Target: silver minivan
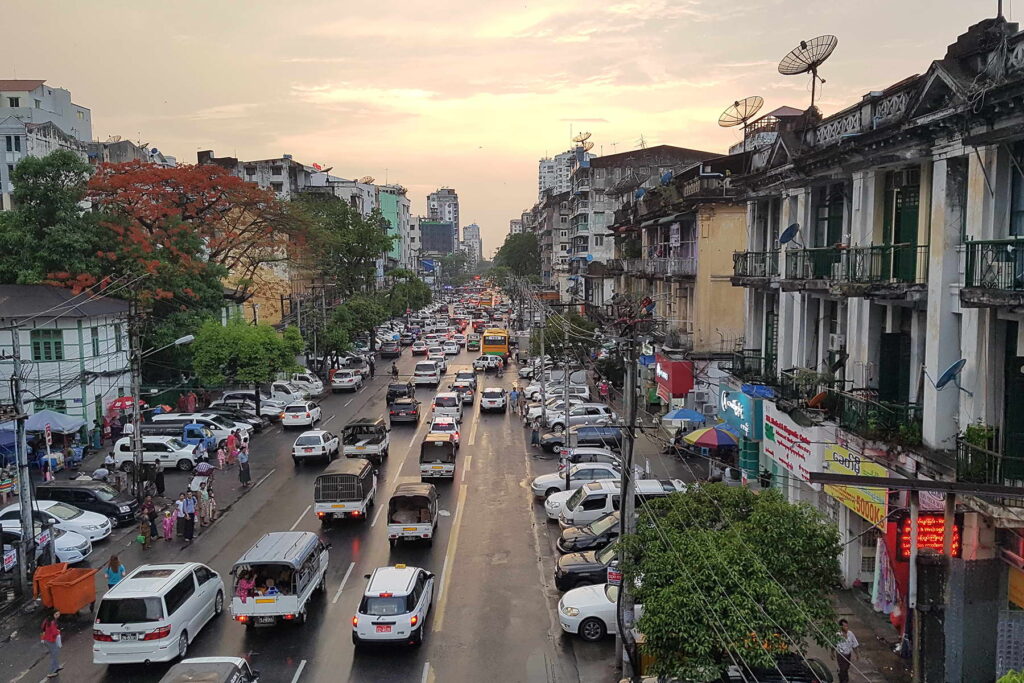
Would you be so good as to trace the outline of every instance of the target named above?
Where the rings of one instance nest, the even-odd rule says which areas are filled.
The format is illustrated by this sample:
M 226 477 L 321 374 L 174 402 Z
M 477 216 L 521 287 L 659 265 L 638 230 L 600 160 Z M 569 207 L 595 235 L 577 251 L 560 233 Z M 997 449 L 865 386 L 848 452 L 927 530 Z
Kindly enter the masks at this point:
M 568 426 L 587 425 L 607 425 L 615 423 L 618 419 L 617 415 L 609 406 L 599 403 L 583 403 L 575 406 L 570 406 L 567 417 L 565 410 L 552 410 L 546 411 L 544 422 L 556 433 L 563 431 L 566 427 L 568 421 Z
M 579 526 L 588 524 L 603 516 L 620 508 L 620 482 L 615 480 L 605 480 L 588 483 L 577 489 L 569 496 L 559 513 L 558 520 L 562 529 L 572 526 Z M 677 479 L 651 479 L 635 481 L 638 510 L 644 500 L 659 497 L 686 490 L 685 482 Z

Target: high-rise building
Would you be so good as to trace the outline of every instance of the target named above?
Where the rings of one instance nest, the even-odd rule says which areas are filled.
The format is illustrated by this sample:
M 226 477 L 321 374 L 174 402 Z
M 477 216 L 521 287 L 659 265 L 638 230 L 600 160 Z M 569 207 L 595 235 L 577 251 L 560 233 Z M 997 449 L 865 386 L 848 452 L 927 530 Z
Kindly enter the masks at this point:
M 520 217 L 516 219 L 510 219 L 509 224 L 509 234 L 519 234 L 523 232 L 523 222 Z
M 378 186 L 379 207 L 382 214 L 389 226 L 388 233 L 394 237 L 391 250 L 387 253 L 390 258 L 401 264 L 408 262 L 407 256 L 410 221 L 410 212 L 411 204 L 405 187 L 395 184 Z
M 441 188 L 429 194 L 427 202 L 428 208 L 427 218 L 431 221 L 435 221 L 451 223 L 454 227 L 454 238 L 457 243 L 459 239 L 459 200 L 456 191 L 450 188 Z
M 571 185 L 571 176 L 575 154 L 571 150 L 557 155 L 552 158 L 546 157 L 539 160 L 538 165 L 538 197 L 542 200 L 545 190 L 551 190 L 555 195 L 570 191 Z M 593 156 L 587 153 L 588 157 Z
M 428 254 L 439 255 L 446 255 L 454 253 L 457 243 L 454 225 L 450 222 L 421 219 L 419 223 L 420 239 L 420 255 L 424 256 Z
M 476 266 L 482 259 L 482 244 L 480 227 L 474 223 L 468 225 L 463 228 L 462 248 L 468 256 L 471 268 Z

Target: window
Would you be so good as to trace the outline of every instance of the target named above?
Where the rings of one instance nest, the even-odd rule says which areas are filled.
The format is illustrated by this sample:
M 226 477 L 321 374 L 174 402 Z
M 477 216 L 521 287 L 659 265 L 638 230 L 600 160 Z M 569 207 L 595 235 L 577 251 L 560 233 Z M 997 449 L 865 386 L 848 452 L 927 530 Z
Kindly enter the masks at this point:
M 270 185 L 273 192 L 279 193 L 283 192 L 283 182 L 271 182 Z
M 195 569 L 195 574 L 198 585 L 202 585 L 213 578 L 214 578 L 214 574 L 208 568 L 200 566 Z
M 255 176 L 257 171 L 256 167 L 252 166 L 246 166 L 245 169 L 245 174 L 248 176 Z
M 36 109 L 40 109 L 42 104 L 41 100 L 35 99 L 34 102 L 34 106 Z
M 36 412 L 39 412 L 43 410 L 52 410 L 58 412 L 65 412 L 66 408 L 66 401 L 62 399 L 44 399 L 42 400 L 38 400 L 34 402 L 34 407 Z
M 13 108 L 20 107 L 20 97 L 8 97 L 8 106 Z
M 8 164 L 7 166 L 8 172 L 8 174 L 9 178 L 12 174 L 13 176 L 14 169 L 14 165 L 12 164 Z
M 603 509 L 605 507 L 607 500 L 607 494 L 600 494 L 589 498 L 583 502 L 581 509 L 590 511 Z
M 33 361 L 58 361 L 63 360 L 63 334 L 62 330 L 46 329 L 32 330 L 30 335 Z
M 6 150 L 7 152 L 21 151 L 21 140 L 20 136 L 5 135 Z
M 820 187 L 815 190 L 815 220 L 814 247 L 823 247 L 835 245 L 842 241 L 842 235 L 844 200 L 845 193 L 842 184 L 834 184 L 824 187 Z
M 78 120 L 84 120 L 85 118 L 85 112 L 80 110 L 76 111 L 76 116 Z
M 275 176 L 278 176 L 282 175 L 282 167 L 280 166 L 275 166 L 271 167 L 271 174 Z
M 568 222 L 568 216 L 563 216 L 558 217 L 560 218 L 560 223 L 563 224 L 567 224 Z
M 175 613 L 195 592 L 195 585 L 192 574 L 190 573 L 184 577 L 172 588 L 167 593 L 164 598 L 168 617 Z
M 122 328 L 121 323 L 114 324 L 115 339 L 116 351 L 119 352 L 123 351 Z
M 1024 174 L 1021 169 L 1024 165 L 1024 145 L 1016 143 L 1011 150 L 1011 191 L 1009 236 L 1024 236 Z
M 594 239 L 594 245 L 595 247 L 599 247 L 603 246 L 604 242 L 604 237 L 600 235 L 595 235 L 593 239 Z

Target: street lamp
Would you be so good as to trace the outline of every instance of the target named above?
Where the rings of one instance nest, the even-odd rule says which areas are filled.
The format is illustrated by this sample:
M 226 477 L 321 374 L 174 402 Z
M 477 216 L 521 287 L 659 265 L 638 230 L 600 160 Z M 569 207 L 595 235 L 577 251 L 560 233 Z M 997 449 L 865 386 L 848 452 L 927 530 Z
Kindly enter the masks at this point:
M 141 425 L 141 364 L 142 360 L 168 348 L 191 344 L 195 338 L 193 334 L 185 335 L 164 346 L 140 352 L 137 328 L 137 324 L 133 329 L 132 340 L 132 356 L 131 369 L 133 418 L 132 446 L 136 495 L 141 502 L 143 497 L 142 484 L 142 473 L 143 455 Z

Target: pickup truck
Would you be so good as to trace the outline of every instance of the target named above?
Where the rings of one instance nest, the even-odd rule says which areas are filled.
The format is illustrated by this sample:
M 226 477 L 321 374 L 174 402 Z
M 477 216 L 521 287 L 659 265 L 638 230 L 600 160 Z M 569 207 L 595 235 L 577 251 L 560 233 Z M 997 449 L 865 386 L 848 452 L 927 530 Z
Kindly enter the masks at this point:
M 389 456 L 390 434 L 390 428 L 384 418 L 358 418 L 346 425 L 341 435 L 343 452 L 345 456 L 350 458 L 359 457 L 367 459 L 379 468 L 384 458 Z

